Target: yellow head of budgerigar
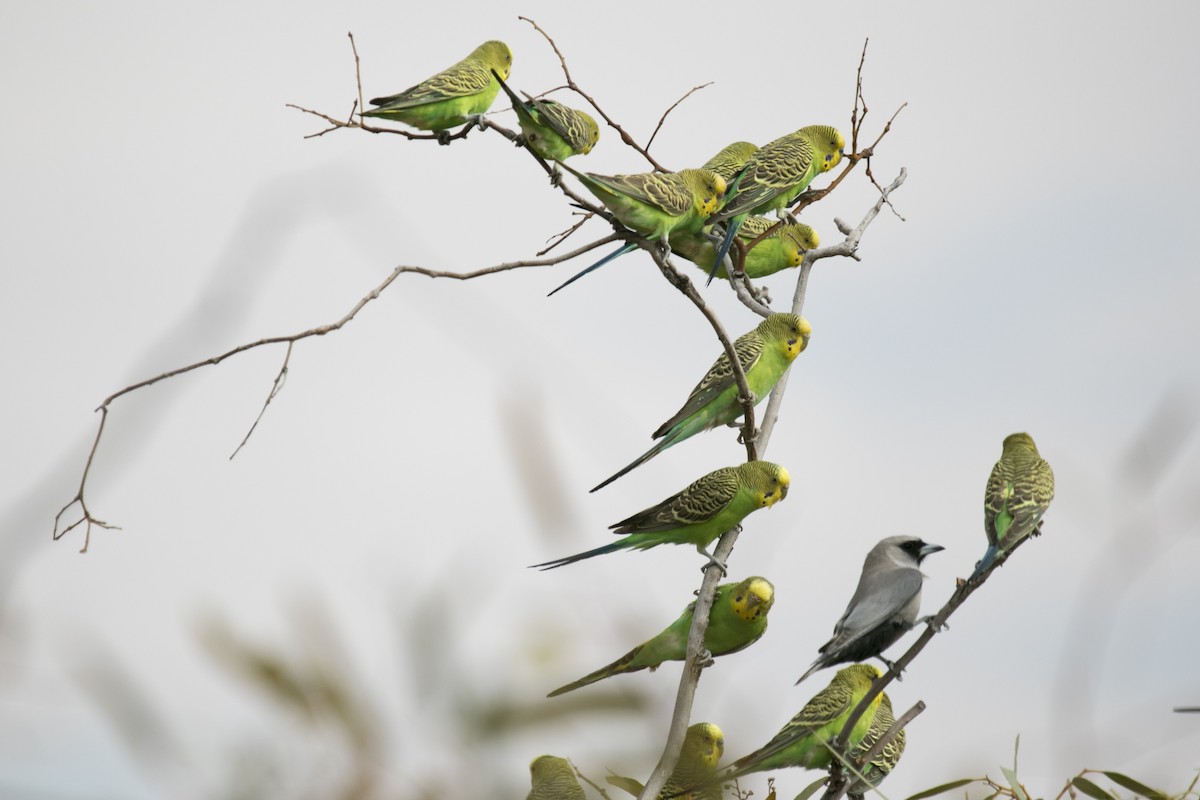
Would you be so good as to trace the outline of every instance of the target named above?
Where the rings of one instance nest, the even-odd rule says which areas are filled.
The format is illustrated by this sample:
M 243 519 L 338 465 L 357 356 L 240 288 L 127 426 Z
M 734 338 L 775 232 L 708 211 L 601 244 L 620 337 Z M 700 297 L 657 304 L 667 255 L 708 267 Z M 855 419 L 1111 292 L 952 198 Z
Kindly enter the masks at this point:
M 770 507 L 786 497 L 791 482 L 790 475 L 786 469 L 779 465 L 772 465 L 774 468 L 768 485 L 763 491 L 760 497 L 760 507 Z
M 481 45 L 474 50 L 469 57 L 478 60 L 498 73 L 502 79 L 507 80 L 511 73 L 512 59 L 512 52 L 504 41 L 492 40 Z
M 816 152 L 819 162 L 821 172 L 826 172 L 834 168 L 840 162 L 844 155 L 845 141 L 844 137 L 835 127 L 814 125 L 803 129 Z
M 780 341 L 784 348 L 784 357 L 789 360 L 793 360 L 806 348 L 812 333 L 811 324 L 803 317 L 789 314 L 785 315 L 778 315 L 787 319 L 788 327 Z
M 700 759 L 706 766 L 712 768 L 716 766 L 724 751 L 724 738 L 722 730 L 716 725 L 711 723 L 702 723 L 697 727 L 701 728 L 701 738 L 704 745 Z
M 698 169 L 681 170 L 681 175 L 697 200 L 695 208 L 701 217 L 707 217 L 716 212 L 723 202 L 727 188 L 725 180 L 719 175 L 708 170 Z
M 819 237 L 814 229 L 807 225 L 801 224 L 790 224 L 782 227 L 779 234 L 786 243 L 790 266 L 796 267 L 801 264 L 805 253 L 809 250 L 816 249 L 819 245 Z
M 759 576 L 752 576 L 737 586 L 734 593 L 732 605 L 735 614 L 746 622 L 752 622 L 765 616 L 770 610 L 774 601 L 774 592 L 773 585 L 767 580 Z

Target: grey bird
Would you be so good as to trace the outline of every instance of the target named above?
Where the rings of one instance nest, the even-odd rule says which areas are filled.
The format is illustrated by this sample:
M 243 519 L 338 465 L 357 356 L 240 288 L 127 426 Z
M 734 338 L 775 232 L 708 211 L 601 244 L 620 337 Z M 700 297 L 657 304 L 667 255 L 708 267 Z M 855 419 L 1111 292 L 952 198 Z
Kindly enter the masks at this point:
M 877 543 L 867 554 L 856 590 L 844 613 L 835 626 L 833 638 L 819 649 L 820 655 L 796 683 L 798 684 L 814 672 L 836 664 L 879 657 L 890 669 L 893 665 L 880 654 L 895 642 L 915 624 L 920 606 L 921 589 L 924 576 L 918 568 L 926 556 L 944 549 L 941 545 L 929 544 L 914 536 L 899 535 L 886 538 Z

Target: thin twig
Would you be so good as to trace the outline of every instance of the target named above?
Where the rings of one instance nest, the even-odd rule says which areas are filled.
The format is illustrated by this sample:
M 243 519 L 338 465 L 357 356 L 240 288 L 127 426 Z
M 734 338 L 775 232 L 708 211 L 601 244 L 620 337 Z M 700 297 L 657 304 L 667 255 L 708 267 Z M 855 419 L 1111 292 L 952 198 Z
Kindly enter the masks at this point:
M 623 142 L 641 154 L 653 167 L 656 171 L 665 172 L 670 172 L 651 156 L 646 148 L 639 145 L 628 132 L 608 115 L 589 94 L 585 92 L 576 84 L 571 76 L 564 56 L 553 39 L 532 19 L 522 16 L 517 17 L 521 20 L 527 22 L 545 38 L 552 48 L 557 56 L 567 82 L 567 87 L 586 100 L 599 115 L 604 119 L 607 124 L 618 132 Z
M 271 389 L 257 417 L 243 439 L 228 459 L 232 460 L 248 441 L 266 412 L 269 405 L 282 389 L 286 380 L 290 358 L 293 350 L 294 342 L 289 342 L 281 368 L 275 378 Z
M 862 92 L 862 78 L 869 41 L 869 36 L 864 41 L 856 76 L 855 96 L 851 114 L 852 152 L 857 152 L 858 134 L 869 110 Z M 861 116 L 859 112 L 860 103 L 862 108 Z
M 550 244 L 542 250 L 537 252 L 536 256 L 541 257 L 547 254 L 563 242 L 579 229 L 584 224 L 595 215 L 590 211 L 580 215 L 582 217 L 574 224 L 564 231 L 554 235 L 548 240 Z
M 355 304 L 352 309 L 339 320 L 291 335 L 271 337 L 240 345 L 223 353 L 160 374 L 125 387 L 105 398 L 96 410 L 101 413 L 101 419 L 86 462 L 79 488 L 75 496 L 59 510 L 55 517 L 52 539 L 56 540 L 80 525 L 86 523 L 85 542 L 81 552 L 87 551 L 92 526 L 113 529 L 120 529 L 95 517 L 88 508 L 84 499 L 88 476 L 101 440 L 110 404 L 121 396 L 170 378 L 207 366 L 214 366 L 229 358 L 259 347 L 277 344 L 288 344 L 289 348 L 297 341 L 315 336 L 322 336 L 340 329 L 353 319 L 363 307 L 376 298 L 402 274 L 412 273 L 434 278 L 466 280 L 521 268 L 552 266 L 617 240 L 617 235 L 609 235 L 570 252 L 546 259 L 515 261 L 461 273 L 404 265 L 396 267 L 388 277 Z M 82 514 L 80 519 L 61 530 L 59 526 L 63 514 L 74 504 L 79 504 Z
M 577 777 L 593 788 L 600 796 L 606 800 L 611 800 L 605 789 L 586 776 L 573 762 L 569 762 L 571 765 Z
M 86 554 L 90 541 L 90 534 L 93 525 L 107 529 L 121 529 L 117 526 L 107 523 L 93 516 L 87 506 L 85 499 L 85 487 L 94 459 L 99 439 L 103 432 L 107 417 L 108 411 L 106 405 L 100 408 L 101 416 L 95 440 L 89 453 L 76 495 L 58 511 L 54 519 L 54 525 L 53 540 L 57 540 L 81 524 L 86 523 L 85 534 L 85 541 L 80 551 Z M 78 520 L 60 531 L 59 526 L 62 515 L 72 506 L 77 503 L 80 507 L 83 516 Z
M 713 84 L 712 80 L 703 84 L 695 86 L 688 91 L 666 110 L 663 114 L 646 144 L 647 151 L 651 147 L 653 142 L 663 125 L 667 116 L 678 106 L 691 95 L 697 91 Z

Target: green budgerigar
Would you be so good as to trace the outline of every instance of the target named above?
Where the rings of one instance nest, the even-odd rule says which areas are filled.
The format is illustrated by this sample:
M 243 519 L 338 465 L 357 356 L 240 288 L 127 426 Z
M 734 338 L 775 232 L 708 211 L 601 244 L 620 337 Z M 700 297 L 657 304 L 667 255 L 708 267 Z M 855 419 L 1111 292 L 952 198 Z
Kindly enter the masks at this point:
M 759 149 L 756 145 L 743 141 L 738 141 L 726 146 L 701 167 L 719 175 L 725 180 L 731 194 L 734 188 L 733 182 L 751 157 Z
M 658 795 L 659 800 L 722 800 L 721 784 L 711 781 L 724 750 L 724 735 L 716 724 L 700 722 L 688 727 L 675 768 L 665 782 Z M 644 785 L 634 779 L 610 775 L 606 780 L 611 784 L 619 787 L 636 796 L 643 791 Z
M 717 272 L 741 226 L 750 215 L 775 211 L 779 218 L 784 218 L 784 209 L 819 175 L 835 167 L 843 157 L 845 144 L 843 135 L 833 127 L 816 125 L 806 127 L 777 139 L 760 148 L 748 161 L 733 194 L 723 208 L 710 218 L 709 222 L 725 222 L 726 234 L 710 272 L 710 280 Z
M 861 777 L 851 776 L 851 783 L 846 792 L 853 800 L 861 800 L 868 791 L 878 787 L 894 768 L 900 759 L 906 746 L 906 731 L 902 729 L 881 749 L 878 754 L 860 768 Z M 895 722 L 895 718 L 890 699 L 885 693 L 881 693 L 880 701 L 869 729 L 859 744 L 849 749 L 847 756 L 851 761 L 855 761 L 870 751 Z
M 590 490 L 595 492 L 672 446 L 696 434 L 731 422 L 743 416 L 743 408 L 738 399 L 739 390 L 728 355 L 723 352 L 691 393 L 682 408 L 655 431 L 651 437 L 660 441 L 631 463 Z M 789 313 L 774 313 L 765 318 L 755 329 L 740 336 L 733 344 L 756 404 L 763 401 L 800 352 L 806 348 L 813 328 L 805 318 Z
M 543 755 L 534 759 L 530 766 L 532 787 L 525 800 L 586 800 L 586 795 L 577 780 L 572 766 L 566 759 L 549 755 Z
M 511 72 L 512 54 L 506 43 L 493 40 L 480 45 L 461 61 L 429 78 L 395 95 L 370 100 L 377 108 L 364 112 L 363 116 L 396 120 L 422 130 L 442 131 L 477 118 L 489 109 L 501 87 L 493 72 L 506 79 Z
M 638 234 L 659 241 L 665 253 L 669 248 L 669 237 L 672 232 L 698 231 L 706 219 L 720 207 L 725 198 L 726 184 L 722 177 L 710 171 L 699 169 L 686 169 L 676 173 L 653 172 L 610 176 L 579 172 L 565 163 L 561 166 L 577 177 L 592 194 L 596 196 L 621 224 Z M 578 279 L 639 246 L 631 242 L 575 275 L 549 293 L 553 295 Z
M 747 252 L 744 262 L 744 274 L 753 280 L 765 277 L 785 269 L 801 266 L 805 252 L 819 246 L 819 236 L 810 226 L 798 223 L 783 223 Z M 717 249 L 713 241 L 704 232 L 694 233 L 673 233 L 670 238 L 672 250 L 707 271 L 713 262 Z M 775 225 L 777 221 L 761 216 L 751 216 L 739 228 L 737 235 L 744 247 Z M 718 271 L 721 277 L 728 279 L 724 271 Z
M 774 602 L 774 587 L 767 579 L 753 576 L 738 583 L 726 583 L 717 587 L 704 640 L 704 646 L 714 657 L 737 652 L 756 642 L 766 631 L 768 614 Z M 616 661 L 549 693 L 548 698 L 560 695 L 612 676 L 648 669 L 654 670 L 666 661 L 683 661 L 686 657 L 687 641 L 692 624 L 695 605 L 693 600 L 675 622 L 651 639 L 639 645 Z
M 993 468 L 986 483 L 984 503 L 985 529 L 989 547 L 969 579 L 973 580 L 989 567 L 1001 552 L 1006 552 L 1034 532 L 1040 530 L 1040 522 L 1054 497 L 1054 476 L 1050 465 L 1041 458 L 1034 440 L 1027 432 L 1010 434 L 1003 442 L 1002 455 Z
M 713 541 L 742 522 L 745 517 L 758 509 L 770 507 L 785 498 L 791 481 L 788 471 L 780 465 L 763 461 L 752 461 L 708 473 L 677 493 L 657 504 L 611 526 L 614 534 L 627 534 L 617 542 L 587 551 L 531 566 L 546 569 L 553 569 L 596 556 L 626 549 L 644 550 L 664 544 L 691 544 L 712 563 L 724 568 L 706 549 Z
M 826 743 L 839 734 L 855 708 L 882 672 L 872 664 L 856 664 L 839 670 L 828 686 L 816 695 L 763 747 L 731 764 L 719 777 L 723 782 L 748 773 L 794 767 L 821 769 L 830 765 L 832 754 Z M 856 723 L 848 739 L 849 747 L 854 748 L 864 739 L 871 727 L 876 713 L 885 695 L 880 692 Z
M 595 119 L 585 112 L 564 105 L 553 100 L 532 98 L 524 101 L 512 91 L 499 74 L 495 73 L 501 88 L 510 99 L 522 132 L 522 141 L 544 160 L 559 162 L 575 155 L 588 154 L 599 140 L 599 129 Z

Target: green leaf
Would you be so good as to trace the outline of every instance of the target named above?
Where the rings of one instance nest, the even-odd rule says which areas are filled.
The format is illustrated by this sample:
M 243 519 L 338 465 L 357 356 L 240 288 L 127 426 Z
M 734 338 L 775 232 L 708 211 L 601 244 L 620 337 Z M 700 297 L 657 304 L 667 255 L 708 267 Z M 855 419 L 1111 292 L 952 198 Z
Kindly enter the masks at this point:
M 983 779 L 967 778 L 953 781 L 930 788 L 909 796 L 906 800 L 921 800 L 941 794 L 981 780 Z
M 641 794 L 644 785 L 635 779 L 617 775 L 610 775 L 605 778 L 607 783 L 618 788 L 622 789 L 635 797 Z
M 1028 800 L 1027 796 L 1020 784 L 1015 771 L 1004 767 L 1000 767 L 1005 776 L 1017 800 Z
M 1085 794 L 1097 800 L 1117 800 L 1114 796 L 1091 781 L 1081 776 L 1076 776 L 1071 782 L 1073 786 Z
M 1163 793 L 1147 786 L 1123 774 L 1109 771 L 1103 771 L 1102 773 L 1115 783 L 1128 790 L 1151 800 L 1168 800 L 1167 796 Z
M 793 800 L 806 800 L 810 797 L 823 786 L 824 786 L 828 779 L 827 775 L 815 781 L 810 784 L 797 795 Z

